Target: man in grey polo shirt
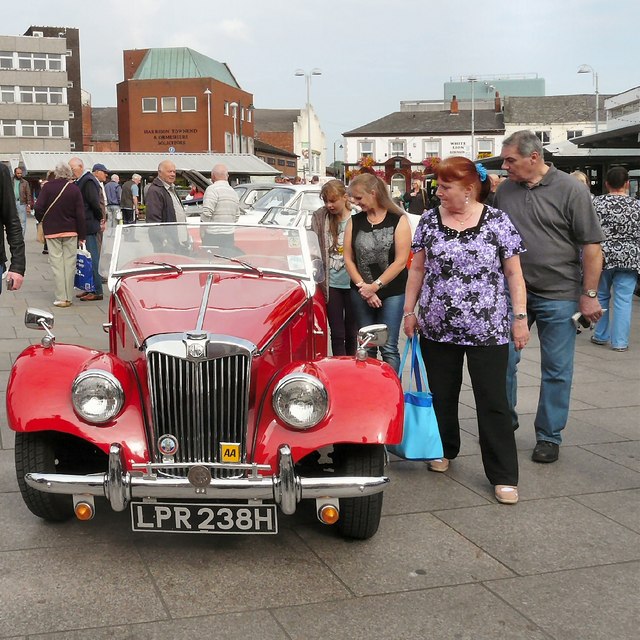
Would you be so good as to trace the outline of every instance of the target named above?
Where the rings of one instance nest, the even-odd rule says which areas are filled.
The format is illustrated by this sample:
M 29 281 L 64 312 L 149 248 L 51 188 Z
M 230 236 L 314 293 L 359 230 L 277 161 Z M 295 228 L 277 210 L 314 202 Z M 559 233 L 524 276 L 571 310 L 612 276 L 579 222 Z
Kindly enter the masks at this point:
M 602 254 L 600 243 L 604 238 L 586 187 L 567 174 L 544 162 L 542 144 L 532 131 L 518 131 L 504 140 L 501 154 L 509 179 L 498 187 L 493 206 L 508 213 L 521 236 L 527 250 L 520 258 L 527 289 L 527 320 L 529 325 L 537 324 L 541 354 L 541 381 L 538 407 L 534 422 L 537 443 L 531 458 L 537 462 L 555 462 L 558 458 L 561 435 L 568 417 L 576 333 L 571 317 L 578 309 L 590 322 L 596 322 L 603 314 L 597 298 L 598 283 L 602 267 Z M 507 392 L 516 429 L 519 420 L 515 409 L 517 397 L 516 373 L 521 354 L 511 347 L 507 384 Z

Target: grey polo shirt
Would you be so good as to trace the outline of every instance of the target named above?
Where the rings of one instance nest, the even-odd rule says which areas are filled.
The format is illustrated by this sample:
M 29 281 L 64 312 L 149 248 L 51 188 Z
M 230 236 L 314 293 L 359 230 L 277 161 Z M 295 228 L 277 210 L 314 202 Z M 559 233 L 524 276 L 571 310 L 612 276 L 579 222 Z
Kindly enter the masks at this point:
M 522 237 L 527 251 L 519 256 L 528 291 L 545 298 L 560 300 L 577 300 L 582 290 L 580 255 L 580 245 L 599 243 L 603 241 L 604 237 L 593 206 L 589 190 L 576 179 L 548 164 L 549 170 L 538 184 L 530 188 L 526 184 L 509 180 L 502 183 L 497 189 L 493 206 L 506 212 Z

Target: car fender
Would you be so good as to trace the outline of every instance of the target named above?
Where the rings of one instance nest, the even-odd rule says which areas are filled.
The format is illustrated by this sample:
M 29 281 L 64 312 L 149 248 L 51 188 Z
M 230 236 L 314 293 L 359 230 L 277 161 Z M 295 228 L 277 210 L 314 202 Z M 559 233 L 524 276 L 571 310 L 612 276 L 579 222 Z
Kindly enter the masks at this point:
M 48 349 L 36 344 L 27 348 L 17 358 L 11 371 L 7 388 L 6 403 L 8 424 L 13 431 L 21 432 L 51 431 L 65 433 L 78 437 L 95 445 L 108 455 L 110 443 L 118 442 L 124 447 L 126 459 L 132 462 L 143 462 L 148 460 L 148 454 L 143 415 L 138 384 L 132 368 L 121 360 L 107 353 L 73 345 L 61 344 Z M 119 380 L 124 392 L 125 402 L 122 410 L 112 421 L 98 425 L 86 421 L 74 411 L 71 396 L 72 386 L 77 375 L 89 369 L 99 369 L 111 373 Z
M 315 450 L 337 443 L 378 444 L 397 444 L 402 440 L 404 409 L 402 385 L 395 371 L 385 363 L 369 358 L 360 362 L 353 356 L 325 358 L 306 363 L 293 363 L 279 372 L 266 390 L 258 414 L 258 426 L 253 456 L 254 461 L 274 464 L 279 444 L 286 443 L 291 447 L 294 460 L 298 460 Z M 307 430 L 299 430 L 286 426 L 275 413 L 272 404 L 273 391 L 278 382 L 285 376 L 294 373 L 306 373 L 319 379 L 327 389 L 329 404 L 327 414 L 319 424 Z

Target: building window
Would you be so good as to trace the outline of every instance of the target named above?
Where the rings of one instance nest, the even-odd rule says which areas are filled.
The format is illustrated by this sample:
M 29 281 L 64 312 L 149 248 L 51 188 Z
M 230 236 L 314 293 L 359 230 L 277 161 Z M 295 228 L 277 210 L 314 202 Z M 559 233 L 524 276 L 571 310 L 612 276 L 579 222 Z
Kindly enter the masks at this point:
M 193 112 L 197 111 L 197 101 L 196 97 L 181 97 L 181 112 Z
M 281 159 L 278 159 L 277 161 L 277 165 L 280 166 L 285 166 L 285 160 Z
M 389 157 L 402 156 L 402 157 L 406 156 L 406 141 L 402 140 L 393 140 L 389 142 Z
M 374 157 L 374 141 L 358 141 L 359 157 Z
M 438 139 L 431 139 L 429 140 L 425 140 L 423 144 L 424 154 L 424 158 L 437 157 L 441 157 L 441 141 Z
M 0 120 L 0 135 L 5 136 L 16 136 L 17 134 L 16 120 Z
M 49 137 L 64 137 L 64 121 L 39 121 L 22 121 L 22 133 L 26 136 Z
M 224 103 L 224 115 L 227 116 L 229 115 L 229 103 L 230 102 L 226 101 Z
M 296 162 L 294 161 L 286 161 L 286 165 L 287 167 L 291 167 L 295 168 L 296 166 Z
M 39 70 L 59 71 L 63 70 L 62 54 L 30 53 L 18 52 L 18 68 L 22 70 Z M 3 68 L 13 68 L 13 61 L 11 66 Z
M 267 157 L 267 163 L 271 165 L 275 165 L 275 159 L 272 157 Z
M 146 98 L 142 98 L 142 109 L 143 113 L 152 113 L 157 112 L 157 98 L 153 97 L 148 97 Z
M 534 131 L 535 135 L 541 140 L 542 144 L 549 144 L 550 142 L 550 131 Z
M 7 103 L 15 103 L 15 90 L 13 86 L 0 86 L 0 102 Z
M 247 117 L 247 122 L 249 122 L 249 124 L 252 120 L 252 110 L 250 107 L 247 111 L 246 115 Z
M 574 138 L 580 137 L 584 134 L 582 130 L 568 130 L 567 133 L 567 140 L 570 140 Z
M 226 131 L 225 136 L 225 153 L 231 153 L 232 151 L 232 147 L 233 141 L 232 134 Z
M 161 102 L 163 112 L 177 112 L 177 97 L 162 97 Z
M 492 157 L 494 154 L 494 141 L 491 139 L 479 139 L 477 142 L 477 159 Z
M 10 69 L 14 68 L 14 57 L 12 52 L 0 51 L 0 69 Z
M 52 104 L 62 104 L 64 100 L 64 89 L 60 87 L 43 87 L 21 86 L 19 88 L 19 98 L 21 103 Z

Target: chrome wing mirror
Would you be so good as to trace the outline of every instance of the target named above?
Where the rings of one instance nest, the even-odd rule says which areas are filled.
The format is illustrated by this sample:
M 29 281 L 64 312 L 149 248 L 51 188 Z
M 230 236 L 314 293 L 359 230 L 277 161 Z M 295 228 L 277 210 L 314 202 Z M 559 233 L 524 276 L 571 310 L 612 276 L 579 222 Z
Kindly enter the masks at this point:
M 385 345 L 388 339 L 388 327 L 384 324 L 376 324 L 363 327 L 358 331 L 357 341 L 358 339 L 358 347 L 356 353 L 356 359 L 362 361 L 367 360 L 367 347 L 379 347 Z
M 53 314 L 47 311 L 36 308 L 26 308 L 24 322 L 26 327 L 31 329 L 42 330 L 46 332 L 46 334 L 42 339 L 41 343 L 44 348 L 52 348 L 55 342 L 55 337 L 51 330 L 54 324 L 54 318 Z

